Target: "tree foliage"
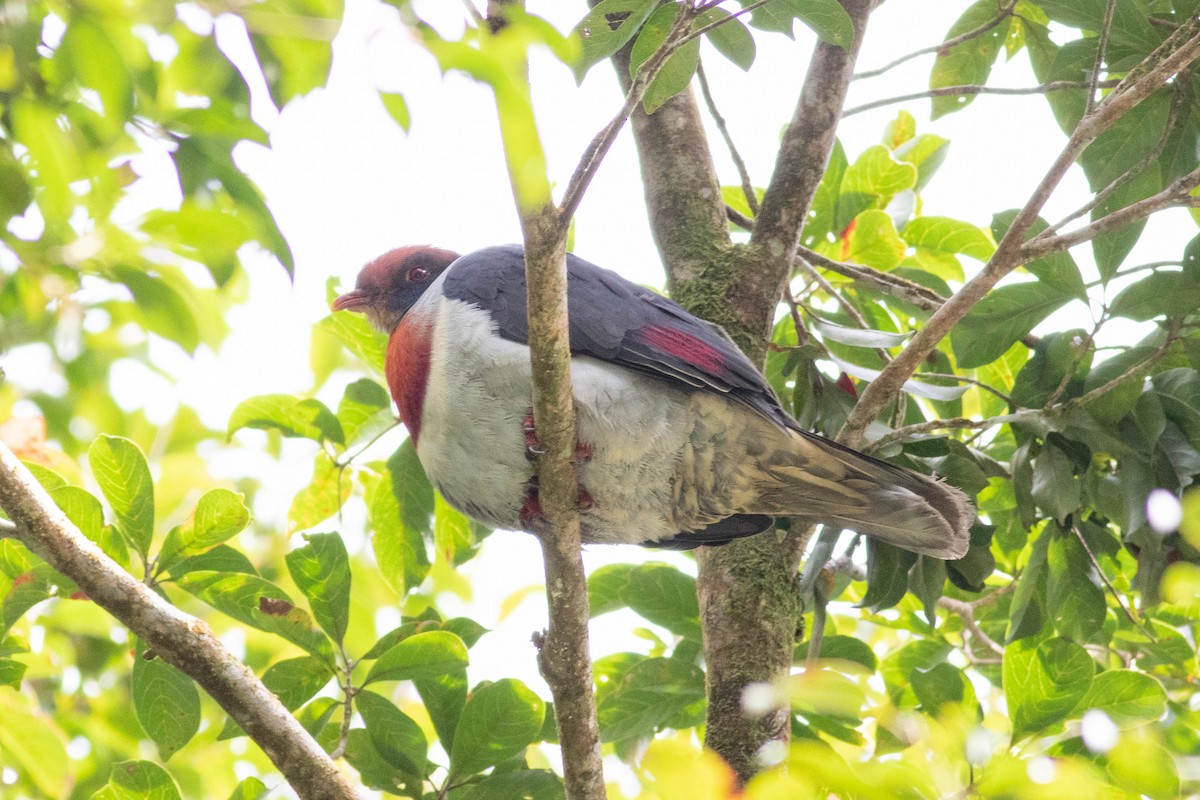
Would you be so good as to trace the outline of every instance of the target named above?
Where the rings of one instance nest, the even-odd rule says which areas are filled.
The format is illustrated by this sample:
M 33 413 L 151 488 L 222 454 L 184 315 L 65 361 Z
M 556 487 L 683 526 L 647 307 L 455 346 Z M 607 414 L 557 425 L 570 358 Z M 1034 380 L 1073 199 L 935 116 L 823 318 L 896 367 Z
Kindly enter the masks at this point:
M 706 715 L 704 636 L 693 571 L 686 561 L 615 564 L 593 570 L 586 587 L 592 616 L 631 611 L 647 625 L 641 651 L 595 653 L 596 710 L 604 753 L 633 767 L 644 797 L 743 798 L 953 796 L 1173 796 L 1200 791 L 1193 764 L 1200 736 L 1195 689 L 1200 543 L 1200 391 L 1200 237 L 1159 263 L 1128 263 L 1151 212 L 1199 205 L 1200 76 L 1190 57 L 1122 111 L 1102 118 L 1159 66 L 1200 40 L 1196 2 L 976 0 L 946 33 L 930 70 L 931 122 L 920 125 L 908 106 L 860 153 L 835 144 L 808 211 L 763 371 L 803 425 L 837 437 L 878 377 L 1003 254 L 1007 234 L 1029 210 L 997 208 L 989 221 L 923 214 L 922 198 L 951 144 L 936 133 L 940 116 L 971 113 L 998 57 L 1027 56 L 1068 142 L 1098 118 L 1105 119 L 1075 153 L 1094 199 L 1066 220 L 1037 219 L 1019 232 L 1017 267 L 975 298 L 893 397 L 871 412 L 864 447 L 881 458 L 942 477 L 974 498 L 980 513 L 966 557 L 949 563 L 831 530 L 820 535 L 796 581 L 806 607 L 789 675 L 745 689 L 742 714 L 786 708 L 790 739 L 762 749 L 763 771 L 743 789 L 728 764 L 699 746 Z M 312 392 L 244 397 L 223 430 L 208 430 L 185 404 L 163 425 L 113 400 L 113 372 L 130 363 L 161 373 L 155 346 L 170 341 L 190 356 L 226 337 L 225 311 L 247 298 L 247 269 L 293 268 L 291 252 L 259 190 L 236 164 L 235 147 L 269 141 L 250 113 L 250 90 L 218 39 L 218 17 L 236 14 L 277 107 L 325 83 L 342 4 L 328 0 L 272 0 L 231 8 L 150 1 L 130 4 L 8 4 L 0 23 L 0 354 L 37 354 L 51 366 L 44 387 L 0 383 L 0 435 L 78 532 L 159 595 L 213 627 L 326 751 L 347 764 L 361 786 L 393 796 L 463 800 L 563 797 L 551 704 L 515 677 L 472 683 L 467 671 L 484 626 L 443 610 L 448 597 L 470 591 L 459 572 L 492 533 L 448 505 L 425 480 L 412 443 L 401 439 L 381 374 L 385 340 L 357 316 L 336 312 L 314 323 L 315 383 Z M 269 759 L 186 674 L 112 618 L 8 526 L 0 529 L 0 781 L 13 797 L 259 797 L 279 775 Z M 552 198 L 525 71 L 530 47 L 546 48 L 579 82 L 611 61 L 627 71 L 638 113 L 654 114 L 692 86 L 702 58 L 750 71 L 763 37 L 792 36 L 799 22 L 830 47 L 849 48 L 855 22 L 836 0 L 685 4 L 647 0 L 602 0 L 563 33 L 532 12 L 509 9 L 502 26 L 470 21 L 462 35 L 443 35 L 400 2 L 401 20 L 445 71 L 460 71 L 493 88 L 517 204 L 528 211 Z M 312 474 L 282 517 L 263 508 L 257 482 L 214 478 L 213 453 L 251 445 L 278 457 L 283 438 L 305 441 Z M 769 187 L 726 176 L 731 248 L 752 248 L 748 230 Z M 166 171 L 175 195 L 158 209 L 137 208 L 139 184 Z M 380 631 L 374 609 L 400 608 L 398 626 Z M 401 95 L 382 97 L 402 127 L 410 120 Z M 593 172 L 606 144 L 603 133 L 582 164 Z M 567 188 L 572 212 L 587 181 Z

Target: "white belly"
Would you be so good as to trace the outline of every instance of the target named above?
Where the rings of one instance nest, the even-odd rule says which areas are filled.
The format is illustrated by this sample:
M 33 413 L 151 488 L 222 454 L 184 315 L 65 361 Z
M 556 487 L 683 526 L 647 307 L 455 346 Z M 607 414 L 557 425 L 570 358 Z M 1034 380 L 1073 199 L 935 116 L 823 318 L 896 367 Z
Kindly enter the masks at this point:
M 528 347 L 495 337 L 490 316 L 479 308 L 429 292 L 437 301 L 433 351 L 443 357 L 431 363 L 417 452 L 429 479 L 452 505 L 494 527 L 520 528 L 519 512 L 527 498 L 535 466 L 526 459 L 523 422 L 532 405 Z M 576 398 L 580 441 L 592 447 L 592 459 L 580 467 L 580 483 L 593 500 L 593 507 L 583 514 L 584 539 L 595 542 L 652 542 L 681 532 L 673 519 L 672 486 L 680 454 L 691 430 L 689 395 L 662 382 L 585 356 L 572 359 L 572 379 Z

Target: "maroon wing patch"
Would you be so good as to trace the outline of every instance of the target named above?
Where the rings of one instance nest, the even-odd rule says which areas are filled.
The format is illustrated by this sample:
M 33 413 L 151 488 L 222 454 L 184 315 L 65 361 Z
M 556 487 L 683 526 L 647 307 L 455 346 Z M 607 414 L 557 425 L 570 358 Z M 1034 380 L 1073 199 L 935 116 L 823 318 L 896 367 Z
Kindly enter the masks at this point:
M 714 375 L 719 375 L 727 371 L 725 361 L 719 350 L 699 337 L 678 329 L 660 325 L 651 325 L 639 331 L 640 337 L 647 344 L 681 361 Z

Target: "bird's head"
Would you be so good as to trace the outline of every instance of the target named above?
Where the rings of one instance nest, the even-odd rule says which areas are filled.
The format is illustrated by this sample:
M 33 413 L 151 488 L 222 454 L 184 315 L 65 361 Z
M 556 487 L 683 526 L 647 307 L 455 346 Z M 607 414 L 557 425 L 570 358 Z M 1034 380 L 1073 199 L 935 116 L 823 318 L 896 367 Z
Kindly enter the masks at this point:
M 459 257 L 458 253 L 427 246 L 410 246 L 391 250 L 368 263 L 360 272 L 353 290 L 337 297 L 332 304 L 333 311 L 348 310 L 364 313 L 373 325 L 390 335 L 409 309 L 447 267 Z

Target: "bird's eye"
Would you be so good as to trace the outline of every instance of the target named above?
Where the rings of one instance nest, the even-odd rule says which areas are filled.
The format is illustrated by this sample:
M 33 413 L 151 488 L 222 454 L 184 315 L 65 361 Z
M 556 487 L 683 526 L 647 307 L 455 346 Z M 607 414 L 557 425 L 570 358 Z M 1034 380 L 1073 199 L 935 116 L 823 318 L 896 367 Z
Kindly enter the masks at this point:
M 408 271 L 407 276 L 408 281 L 413 282 L 418 282 L 424 279 L 428 273 L 427 269 L 422 267 L 413 267 Z

